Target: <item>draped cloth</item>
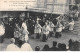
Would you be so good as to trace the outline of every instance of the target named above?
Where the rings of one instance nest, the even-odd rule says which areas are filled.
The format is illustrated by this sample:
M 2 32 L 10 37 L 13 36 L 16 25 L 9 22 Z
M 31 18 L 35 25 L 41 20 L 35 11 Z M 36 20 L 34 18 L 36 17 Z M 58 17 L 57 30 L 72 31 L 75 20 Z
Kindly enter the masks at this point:
M 26 23 L 23 22 L 22 25 L 21 30 L 22 28 L 22 36 L 20 38 L 21 40 L 25 39 L 23 40 L 28 41 L 29 38 L 28 37 L 29 32 L 28 32 Z
M 5 29 L 3 25 L 0 25 L 0 36 L 4 35 L 5 31 Z
M 74 21 L 73 21 L 69 23 L 69 30 L 73 30 L 74 28 Z
M 33 51 L 32 46 L 31 48 L 30 44 L 26 43 L 24 43 L 21 48 L 21 51 Z
M 13 44 L 9 44 L 6 49 L 6 51 L 20 51 L 20 48 L 16 45 L 12 43 Z
M 41 30 L 42 28 L 40 24 L 36 24 L 35 26 L 34 33 L 41 33 Z

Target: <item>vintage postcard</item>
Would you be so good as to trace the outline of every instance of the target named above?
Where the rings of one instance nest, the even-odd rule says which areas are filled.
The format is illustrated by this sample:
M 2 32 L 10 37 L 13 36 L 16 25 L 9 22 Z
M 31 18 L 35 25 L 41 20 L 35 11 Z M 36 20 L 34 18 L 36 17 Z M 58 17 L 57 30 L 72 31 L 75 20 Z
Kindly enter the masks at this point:
M 0 0 L 0 51 L 80 51 L 80 0 Z

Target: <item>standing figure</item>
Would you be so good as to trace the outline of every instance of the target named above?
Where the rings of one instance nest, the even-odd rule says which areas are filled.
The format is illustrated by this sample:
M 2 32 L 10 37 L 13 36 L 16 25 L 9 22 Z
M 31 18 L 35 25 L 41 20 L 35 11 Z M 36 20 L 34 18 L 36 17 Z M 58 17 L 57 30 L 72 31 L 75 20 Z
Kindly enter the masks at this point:
M 2 43 L 4 39 L 5 29 L 3 22 L 0 20 L 0 43 Z
M 79 11 L 77 9 L 74 16 L 76 21 L 77 20 L 78 20 L 79 15 Z
M 30 44 L 25 41 L 25 43 L 23 43 L 20 49 L 22 51 L 33 51 L 33 50 Z
M 56 29 L 55 37 L 57 38 L 61 37 L 61 33 L 63 28 L 62 24 L 59 22 L 57 22 Z
M 57 46 L 57 42 L 55 41 L 53 41 L 53 45 L 50 50 L 51 51 L 57 51 L 58 50 Z
M 19 45 L 17 44 L 19 44 L 19 39 L 22 34 L 21 33 L 18 28 L 19 28 L 17 23 L 16 25 L 15 23 L 16 26 L 14 30 L 14 34 L 15 44 Z
M 42 41 L 45 42 L 48 38 L 50 30 L 50 28 L 47 22 L 45 22 L 45 24 L 42 29 L 42 33 L 43 33 L 42 37 Z
M 25 15 L 24 13 L 21 15 L 20 16 L 19 20 L 20 18 L 17 28 L 20 34 L 21 34 L 19 38 L 19 46 L 21 47 L 22 44 L 26 41 L 27 42 L 29 38 L 28 37 L 29 31 L 28 33 L 26 22 Z
M 26 22 L 25 20 L 22 24 L 21 29 L 22 37 L 21 35 L 20 40 L 24 41 L 28 41 L 29 38 L 28 37 L 29 31 L 28 33 Z
M 51 38 L 53 36 L 54 32 L 54 23 L 53 25 L 52 21 L 49 22 L 50 30 L 50 34 L 49 34 Z
M 15 39 L 13 37 L 11 40 L 11 44 L 8 45 L 6 49 L 6 51 L 20 51 L 20 48 L 16 45 L 15 44 Z
M 69 24 L 69 31 L 72 31 L 74 28 L 74 20 L 72 18 L 68 24 Z
M 26 41 L 27 42 L 29 38 L 28 37 L 29 31 L 28 33 L 26 22 L 25 20 L 22 24 L 21 29 L 17 24 L 16 26 L 17 28 L 15 32 L 14 33 L 14 37 L 15 37 L 17 42 L 18 42 L 19 46 L 21 47 L 22 44 Z M 18 40 L 19 41 L 17 41 L 17 40 Z
M 34 38 L 40 38 L 41 31 L 42 27 L 41 26 L 38 22 L 38 20 L 36 24 L 35 23 L 35 27 L 34 31 L 35 35 Z

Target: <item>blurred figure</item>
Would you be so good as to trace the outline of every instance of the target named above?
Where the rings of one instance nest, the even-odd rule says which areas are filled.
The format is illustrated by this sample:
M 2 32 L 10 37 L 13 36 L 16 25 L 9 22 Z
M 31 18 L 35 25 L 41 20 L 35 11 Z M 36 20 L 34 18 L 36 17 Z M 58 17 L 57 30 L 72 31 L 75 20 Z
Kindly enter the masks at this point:
M 55 26 L 56 26 L 56 25 L 58 21 L 57 19 L 53 19 L 53 21 L 52 21 Z
M 51 51 L 58 51 L 58 48 L 55 46 L 57 46 L 57 42 L 55 41 L 53 41 L 53 45 L 50 50 Z
M 50 28 L 47 22 L 45 22 L 45 24 L 42 29 L 42 35 L 43 33 L 42 37 L 41 37 L 43 42 L 47 41 L 49 34 Z
M 50 49 L 48 45 L 47 44 L 43 47 L 42 51 L 50 51 Z
M 50 37 L 53 37 L 54 31 L 54 27 L 55 27 L 53 23 L 52 22 L 52 21 L 49 22 L 50 30 L 50 35 L 49 33 Z
M 20 51 L 20 49 L 17 45 L 13 44 L 15 43 L 15 39 L 13 37 L 11 40 L 11 44 L 8 45 L 6 49 L 6 51 Z
M 3 43 L 5 31 L 5 27 L 1 19 L 0 20 L 0 43 Z
M 35 36 L 33 37 L 39 39 L 41 35 L 41 31 L 42 27 L 41 26 L 38 22 L 38 20 L 36 24 L 35 23 L 35 28 L 34 30 Z
M 26 43 L 29 39 L 28 35 L 29 33 L 27 29 L 26 21 L 25 20 L 22 24 L 21 28 L 19 28 L 19 32 L 21 33 L 19 40 L 20 47 L 26 40 Z
M 58 51 L 67 51 L 66 46 L 67 45 L 63 44 L 59 43 L 58 46 Z
M 71 38 L 69 41 L 69 49 L 70 51 L 73 47 L 72 48 L 73 44 L 73 40 Z
M 72 31 L 74 28 L 74 20 L 72 18 L 68 24 L 69 26 L 69 31 Z
M 78 21 L 79 13 L 79 11 L 77 9 L 74 16 L 76 21 Z
M 55 37 L 57 38 L 61 37 L 62 34 L 61 33 L 63 28 L 61 23 L 59 22 L 57 22 L 56 29 Z
M 21 51 L 33 51 L 33 50 L 29 43 L 25 42 L 21 47 Z
M 62 44 L 62 49 L 63 51 L 67 51 L 66 46 L 65 44 Z
M 36 46 L 35 49 L 35 51 L 40 51 L 40 47 L 38 46 Z
M 65 19 L 65 15 L 63 15 L 61 19 L 62 29 L 64 30 L 66 26 L 65 27 L 66 24 Z
M 61 51 L 61 43 L 58 43 L 58 51 Z
M 16 26 L 14 30 L 14 32 L 15 44 L 19 44 L 20 38 L 21 34 L 22 35 L 19 31 L 17 27 L 18 27 L 16 23 Z
M 77 41 L 73 41 L 73 44 L 70 49 L 72 51 L 79 51 L 79 42 Z
M 43 17 L 41 21 L 40 19 L 40 25 L 43 27 L 45 24 L 45 18 Z
M 29 31 L 28 33 L 27 26 L 25 17 L 25 13 L 22 13 L 19 18 L 19 22 L 16 26 L 18 30 L 19 34 L 20 32 L 19 42 L 18 40 L 19 44 L 20 48 L 22 44 L 26 41 L 28 41 L 29 37 L 28 38 Z
M 79 51 L 79 43 L 80 42 L 76 41 L 74 43 L 74 50 L 72 51 Z
M 72 13 L 69 14 L 69 19 L 68 20 L 74 19 L 74 17 Z
M 29 37 L 28 36 L 29 33 L 27 29 L 26 20 L 22 23 L 22 31 L 23 29 L 22 33 L 25 37 L 24 36 L 25 41 L 28 41 Z

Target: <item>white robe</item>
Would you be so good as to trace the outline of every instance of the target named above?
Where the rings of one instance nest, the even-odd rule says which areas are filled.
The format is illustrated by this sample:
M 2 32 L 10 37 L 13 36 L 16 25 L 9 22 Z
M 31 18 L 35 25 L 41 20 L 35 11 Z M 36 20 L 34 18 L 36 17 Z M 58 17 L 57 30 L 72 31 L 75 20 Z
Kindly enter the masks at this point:
M 5 29 L 3 25 L 0 25 L 0 36 L 4 35 L 5 31 Z
M 50 28 L 50 31 L 54 31 L 54 25 L 51 21 L 49 24 Z
M 20 51 L 20 48 L 14 44 L 11 44 L 7 46 L 6 51 Z
M 77 11 L 74 16 L 77 17 L 79 16 L 79 12 Z
M 48 35 L 50 31 L 50 27 L 48 25 L 47 27 L 43 26 L 42 31 L 42 33 Z
M 56 31 L 57 32 L 62 32 L 63 26 L 62 28 L 62 24 L 57 24 L 56 28 L 57 26 Z
M 73 21 L 69 23 L 69 30 L 73 30 L 74 26 L 74 21 Z
M 25 43 L 24 43 L 21 48 L 21 51 L 33 51 L 33 50 L 30 45 L 31 44 Z
M 28 41 L 29 38 L 28 37 L 29 32 L 28 32 L 26 23 L 23 22 L 22 25 L 23 30 L 22 28 L 23 31 L 22 32 L 25 36 L 25 41 Z
M 22 35 L 21 34 L 19 31 L 15 31 L 14 33 L 14 37 L 17 38 L 18 38 Z
M 40 24 L 36 25 L 38 24 L 35 25 L 34 33 L 41 33 L 41 30 L 42 28 Z

